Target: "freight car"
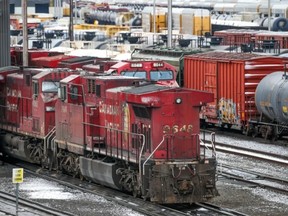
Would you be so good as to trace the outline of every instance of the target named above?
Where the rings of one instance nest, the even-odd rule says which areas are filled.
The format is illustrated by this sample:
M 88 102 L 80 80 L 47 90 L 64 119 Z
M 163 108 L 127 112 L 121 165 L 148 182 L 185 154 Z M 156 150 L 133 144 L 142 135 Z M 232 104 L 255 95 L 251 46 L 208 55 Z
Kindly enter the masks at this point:
M 267 75 L 275 71 L 284 70 L 285 60 L 284 58 L 247 53 L 240 53 L 208 52 L 206 53 L 184 56 L 184 71 L 180 73 L 184 76 L 183 79 L 184 87 L 200 90 L 203 90 L 214 93 L 214 99 L 212 103 L 208 103 L 202 110 L 200 115 L 201 121 L 203 126 L 216 125 L 223 127 L 233 128 L 241 130 L 246 133 L 249 120 L 252 117 L 259 117 L 260 115 L 255 104 L 255 92 L 259 82 Z
M 261 136 L 265 138 L 269 138 L 276 139 L 284 135 L 287 135 L 288 129 L 287 125 L 288 121 L 288 99 L 286 88 L 287 90 L 287 81 L 288 77 L 286 71 L 279 71 L 270 74 L 264 77 L 259 83 L 256 89 L 255 96 L 255 103 L 260 116 L 251 116 L 248 126 L 247 131 L 247 135 L 257 136 Z
M 40 164 L 45 167 L 52 169 L 58 169 L 75 176 L 88 179 L 113 188 L 126 191 L 157 203 L 167 204 L 176 203 L 190 203 L 204 201 L 217 195 L 215 183 L 216 165 L 216 156 L 213 150 L 209 153 L 200 149 L 200 132 L 199 111 L 201 106 L 213 100 L 213 94 L 205 92 L 161 85 L 154 83 L 148 83 L 144 78 L 108 75 L 100 75 L 96 73 L 78 73 L 68 74 L 62 69 L 52 70 L 42 69 L 33 76 L 27 68 L 22 74 L 13 69 L 2 69 L 0 74 L 2 78 L 3 85 L 1 90 L 1 148 L 4 154 Z

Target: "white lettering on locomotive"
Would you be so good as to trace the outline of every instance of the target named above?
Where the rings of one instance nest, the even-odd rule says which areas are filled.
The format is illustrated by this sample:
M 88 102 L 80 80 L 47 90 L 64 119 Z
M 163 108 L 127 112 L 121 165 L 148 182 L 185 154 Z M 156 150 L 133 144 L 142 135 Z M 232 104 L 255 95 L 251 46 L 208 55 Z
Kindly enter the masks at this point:
M 6 89 L 7 93 L 7 96 L 17 97 L 21 97 L 21 95 L 22 97 L 21 90 L 14 89 L 10 89 L 8 86 Z
M 10 104 L 8 100 L 7 103 L 7 110 L 10 111 L 14 112 L 18 112 L 18 105 L 16 104 Z
M 112 115 L 118 115 L 120 114 L 119 107 L 117 106 L 105 104 L 104 105 L 103 101 L 100 101 L 99 104 L 99 112 L 102 113 Z
M 108 128 L 117 129 L 117 131 L 120 127 L 121 126 L 117 123 L 109 122 L 106 120 L 105 122 L 105 126 Z

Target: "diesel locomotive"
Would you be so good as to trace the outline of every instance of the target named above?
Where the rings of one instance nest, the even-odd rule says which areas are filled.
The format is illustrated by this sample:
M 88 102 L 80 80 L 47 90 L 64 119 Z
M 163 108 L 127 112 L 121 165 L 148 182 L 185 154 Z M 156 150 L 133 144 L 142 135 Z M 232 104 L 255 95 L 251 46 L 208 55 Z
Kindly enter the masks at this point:
M 166 204 L 202 202 L 214 197 L 218 194 L 216 187 L 216 155 L 213 148 L 209 151 L 201 147 L 201 141 L 199 114 L 201 107 L 207 103 L 213 101 L 213 93 L 165 85 L 139 77 L 132 77 L 65 69 L 44 69 L 9 67 L 0 68 L 0 144 L 1 150 L 4 155 L 42 165 L 42 167 L 62 171 L 76 177 L 89 180 L 119 190 L 131 193 L 136 197 L 141 197 L 155 203 Z

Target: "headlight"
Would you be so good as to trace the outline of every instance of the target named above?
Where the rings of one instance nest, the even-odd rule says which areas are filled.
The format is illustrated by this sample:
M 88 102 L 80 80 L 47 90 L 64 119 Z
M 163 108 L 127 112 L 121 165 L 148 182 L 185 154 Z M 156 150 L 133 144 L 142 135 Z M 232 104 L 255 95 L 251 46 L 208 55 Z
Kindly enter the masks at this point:
M 176 104 L 181 104 L 182 103 L 182 99 L 180 98 L 178 98 L 175 100 Z
M 50 112 L 55 111 L 55 107 L 47 106 L 45 110 L 47 111 L 45 112 Z

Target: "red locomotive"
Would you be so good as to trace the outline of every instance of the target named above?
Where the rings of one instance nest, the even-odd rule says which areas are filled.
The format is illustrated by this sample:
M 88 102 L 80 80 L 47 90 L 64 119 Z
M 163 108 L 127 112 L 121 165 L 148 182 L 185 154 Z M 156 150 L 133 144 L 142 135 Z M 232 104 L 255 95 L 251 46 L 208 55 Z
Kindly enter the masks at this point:
M 19 159 L 40 164 L 44 154 L 42 144 L 46 142 L 47 136 L 55 125 L 55 112 L 54 108 L 57 100 L 59 81 L 73 72 L 71 72 L 61 69 L 61 72 L 57 69 L 20 69 L 16 67 L 9 67 L 0 69 L 1 84 L 0 88 L 1 92 L 0 97 L 1 130 L 6 131 L 5 135 L 2 138 L 2 150 Z
M 81 57 L 65 55 L 61 53 L 52 52 L 40 50 L 29 50 L 28 54 L 29 60 L 29 66 L 34 67 L 53 68 L 57 68 L 82 69 L 95 72 L 101 72 L 105 71 L 109 74 L 110 73 L 115 73 L 121 75 L 145 78 L 145 79 L 150 81 L 154 81 L 160 84 L 170 86 L 178 86 L 178 83 L 176 82 L 177 72 L 175 67 L 161 60 L 133 60 L 119 61 L 98 57 L 89 57 L 85 56 Z M 14 61 L 13 66 L 22 65 L 22 50 L 11 49 L 11 59 Z
M 216 157 L 213 151 L 209 154 L 200 147 L 200 132 L 199 111 L 201 106 L 213 100 L 213 94 L 205 92 L 161 85 L 154 83 L 148 83 L 144 78 L 107 75 L 102 75 L 95 73 L 80 73 L 58 69 L 26 69 L 22 72 L 14 68 L 0 70 L 3 84 L 1 88 L 1 148 L 4 154 L 40 164 L 51 169 L 59 169 L 74 176 L 84 178 L 149 199 L 153 202 L 165 204 L 178 203 L 190 203 L 204 201 L 217 195 L 215 183 L 216 165 Z
M 110 69 L 106 72 L 113 72 L 126 76 L 139 77 L 147 79 L 145 80 L 155 81 L 160 84 L 168 86 L 173 86 L 177 87 L 178 83 L 176 81 L 177 73 L 176 68 L 162 60 L 128 60 L 126 61 L 118 62 L 118 63 L 110 67 Z

